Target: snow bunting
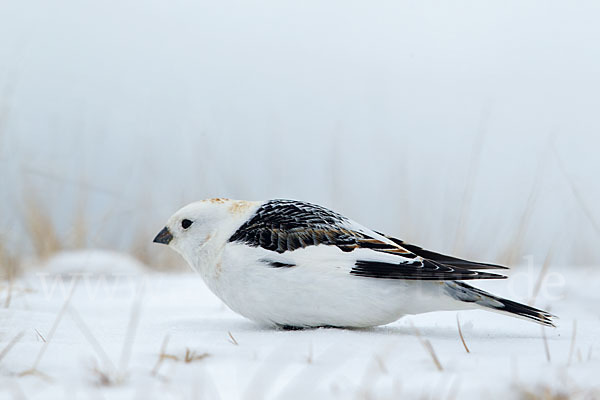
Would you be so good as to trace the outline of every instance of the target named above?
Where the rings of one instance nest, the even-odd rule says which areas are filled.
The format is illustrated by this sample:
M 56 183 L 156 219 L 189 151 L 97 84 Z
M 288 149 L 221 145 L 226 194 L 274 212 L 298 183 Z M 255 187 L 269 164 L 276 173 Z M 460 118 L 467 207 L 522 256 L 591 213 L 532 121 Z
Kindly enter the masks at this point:
M 221 199 L 211 199 L 189 204 L 178 211 L 169 219 L 165 228 L 155 237 L 154 242 L 168 245 L 178 252 L 202 277 L 209 288 L 232 310 L 254 321 L 285 327 L 367 327 L 388 324 L 405 315 L 441 310 L 458 310 L 480 308 L 520 317 L 548 326 L 553 326 L 552 315 L 544 311 L 495 296 L 460 281 L 466 280 L 507 278 L 500 274 L 479 271 L 506 268 L 496 265 L 469 261 L 433 252 L 367 228 L 327 208 L 301 201 L 279 199 L 256 202 Z

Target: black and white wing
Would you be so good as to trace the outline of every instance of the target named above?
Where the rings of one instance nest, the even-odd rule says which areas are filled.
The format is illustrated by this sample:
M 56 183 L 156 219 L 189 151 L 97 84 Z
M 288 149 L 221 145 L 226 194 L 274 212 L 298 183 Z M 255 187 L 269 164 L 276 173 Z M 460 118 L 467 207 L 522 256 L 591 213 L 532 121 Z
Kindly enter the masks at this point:
M 508 269 L 507 267 L 494 264 L 470 261 L 442 254 L 427 250 L 415 245 L 407 243 L 401 240 L 378 232 L 381 235 L 392 241 L 401 247 L 425 259 L 437 262 L 442 264 L 461 268 L 481 270 L 482 269 Z
M 250 219 L 243 224 L 228 241 L 233 242 L 241 242 L 251 246 L 263 248 L 280 253 L 321 244 L 337 246 L 345 251 L 351 251 L 356 241 L 355 233 L 346 227 L 348 219 L 339 214 L 320 206 L 300 201 L 278 199 L 268 201 L 261 206 Z
M 477 271 L 477 269 L 504 268 L 499 266 L 472 262 L 431 252 L 370 230 L 339 214 L 321 206 L 299 201 L 278 199 L 265 202 L 230 238 L 229 242 L 242 243 L 252 247 L 258 247 L 280 254 L 288 254 L 297 250 L 320 245 L 335 246 L 349 255 L 355 255 L 350 275 L 373 278 L 417 280 L 449 280 L 500 279 L 505 277 L 501 275 Z M 273 261 L 270 265 L 276 267 L 293 267 L 294 263 Z

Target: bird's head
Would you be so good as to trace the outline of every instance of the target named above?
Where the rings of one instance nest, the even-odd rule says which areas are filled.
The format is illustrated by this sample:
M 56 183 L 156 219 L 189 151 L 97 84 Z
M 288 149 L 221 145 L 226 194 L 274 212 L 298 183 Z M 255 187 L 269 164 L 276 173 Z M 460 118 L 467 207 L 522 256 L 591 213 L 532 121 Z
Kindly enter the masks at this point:
M 168 245 L 178 252 L 190 263 L 196 259 L 196 255 L 210 242 L 226 242 L 233 233 L 247 218 L 255 209 L 258 203 L 252 202 L 218 198 L 200 201 L 186 205 L 170 217 L 165 226 L 154 239 L 154 242 Z

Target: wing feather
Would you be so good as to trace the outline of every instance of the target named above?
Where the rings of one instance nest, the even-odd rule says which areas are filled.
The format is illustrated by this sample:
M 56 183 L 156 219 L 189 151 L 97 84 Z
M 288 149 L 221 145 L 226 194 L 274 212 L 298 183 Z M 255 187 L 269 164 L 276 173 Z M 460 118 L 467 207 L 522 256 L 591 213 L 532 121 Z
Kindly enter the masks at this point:
M 432 252 L 371 230 L 360 225 L 339 214 L 320 206 L 300 201 L 278 199 L 265 202 L 231 237 L 228 241 L 242 243 L 254 247 L 260 247 L 280 254 L 311 246 L 324 245 L 335 246 L 348 254 L 358 250 L 350 274 L 363 277 L 390 279 L 425 280 L 439 280 L 501 279 L 505 276 L 475 270 L 479 269 L 506 268 L 497 265 L 473 262 Z
M 350 273 L 357 276 L 388 279 L 419 280 L 433 280 L 437 281 L 450 280 L 499 279 L 503 279 L 507 276 L 453 267 L 448 266 L 424 259 L 420 259 L 407 263 L 393 263 L 377 261 L 362 260 L 358 260 L 355 264 Z
M 489 263 L 476 262 L 458 258 L 424 249 L 418 246 L 404 242 L 405 241 L 381 234 L 398 245 L 423 258 L 447 265 L 468 269 L 508 269 L 507 267 Z

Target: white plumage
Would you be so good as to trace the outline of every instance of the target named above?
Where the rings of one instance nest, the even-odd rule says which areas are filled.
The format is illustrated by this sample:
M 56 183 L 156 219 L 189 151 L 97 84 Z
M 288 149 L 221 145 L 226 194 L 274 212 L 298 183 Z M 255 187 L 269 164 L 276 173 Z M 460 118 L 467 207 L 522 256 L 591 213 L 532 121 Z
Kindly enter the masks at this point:
M 504 268 L 496 265 L 471 262 L 428 251 L 374 231 L 325 208 L 305 202 L 289 200 L 276 200 L 253 202 L 223 199 L 211 199 L 189 204 L 175 213 L 153 241 L 167 244 L 178 252 L 202 276 L 208 287 L 234 311 L 256 322 L 287 327 L 313 327 L 317 326 L 366 327 L 390 323 L 405 315 L 440 310 L 480 308 L 507 313 L 551 326 L 553 316 L 543 311 L 494 296 L 465 284 L 460 280 L 505 278 L 501 275 L 477 271 L 481 269 Z

